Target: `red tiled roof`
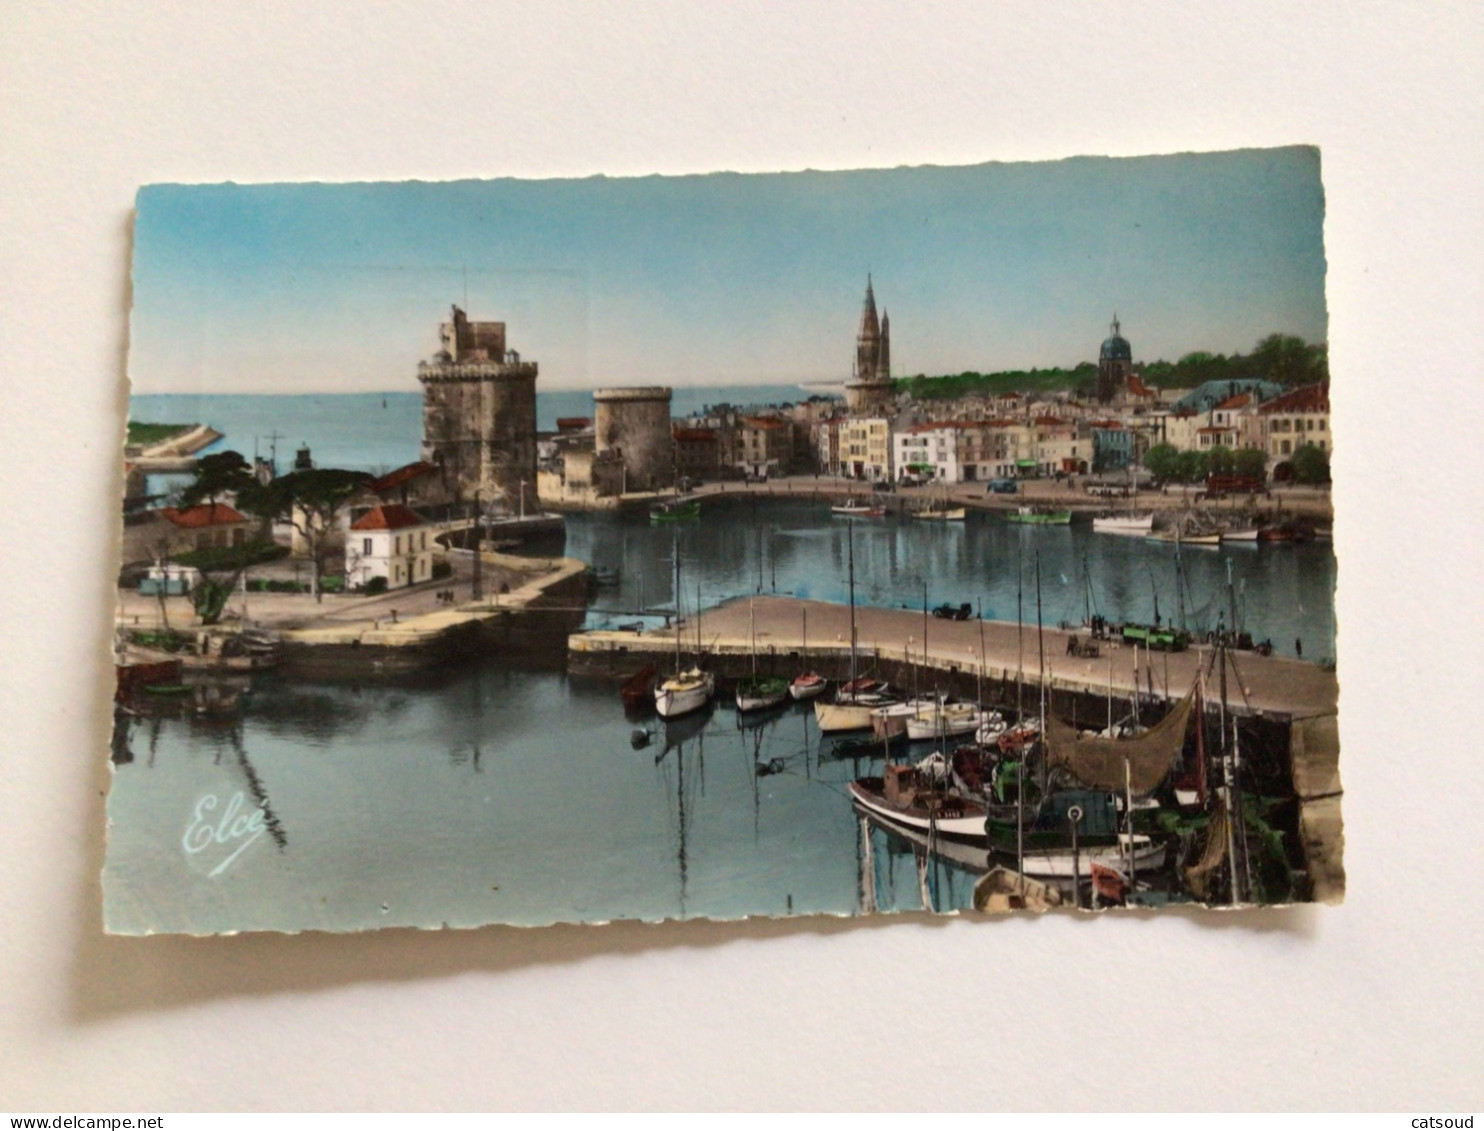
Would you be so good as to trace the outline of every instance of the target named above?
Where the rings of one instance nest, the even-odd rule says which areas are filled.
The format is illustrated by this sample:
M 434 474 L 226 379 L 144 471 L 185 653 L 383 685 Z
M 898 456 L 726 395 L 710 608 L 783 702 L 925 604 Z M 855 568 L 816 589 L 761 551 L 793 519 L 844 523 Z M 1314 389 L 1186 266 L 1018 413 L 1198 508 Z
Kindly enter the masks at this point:
M 674 440 L 682 442 L 697 442 L 712 441 L 716 439 L 716 432 L 712 429 L 675 429 L 673 435 Z
M 788 422 L 784 420 L 775 418 L 766 418 L 744 417 L 742 421 L 744 426 L 771 429 L 775 429 L 785 427 Z
M 374 508 L 364 515 L 351 526 L 352 530 L 364 531 L 373 530 L 395 530 L 413 526 L 427 525 L 427 520 L 411 509 L 401 504 L 386 504 Z
M 379 478 L 371 481 L 368 486 L 371 491 L 378 494 L 391 490 L 415 479 L 438 470 L 434 465 L 425 461 L 418 461 L 394 470 Z
M 1217 404 L 1215 410 L 1232 410 L 1245 407 L 1252 402 L 1252 396 L 1248 393 L 1242 393 L 1230 397 Z
M 556 422 L 557 431 L 577 431 L 588 428 L 592 423 L 591 418 L 585 417 L 557 417 Z
M 1054 416 L 1040 416 L 1035 419 L 1035 424 L 1041 426 L 1063 426 L 1066 422 Z
M 185 528 L 201 528 L 213 526 L 246 523 L 248 519 L 231 507 L 224 504 L 202 504 L 184 508 L 164 508 L 161 513 L 169 521 L 177 526 Z
M 1132 373 L 1127 380 L 1127 386 L 1130 394 L 1140 396 L 1154 396 L 1154 392 L 1144 385 L 1140 376 Z
M 1329 412 L 1328 390 L 1326 384 L 1320 383 L 1294 389 L 1275 398 L 1260 406 L 1258 411 L 1263 414 L 1286 413 L 1302 413 Z

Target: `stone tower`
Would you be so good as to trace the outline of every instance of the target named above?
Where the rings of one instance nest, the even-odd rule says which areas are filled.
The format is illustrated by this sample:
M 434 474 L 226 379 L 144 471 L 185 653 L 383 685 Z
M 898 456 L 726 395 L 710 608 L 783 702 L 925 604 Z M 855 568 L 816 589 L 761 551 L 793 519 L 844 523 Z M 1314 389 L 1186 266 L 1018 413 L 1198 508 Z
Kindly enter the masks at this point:
M 456 500 L 471 501 L 477 491 L 484 503 L 502 499 L 513 509 L 519 509 L 523 492 L 527 508 L 536 500 L 536 363 L 522 361 L 518 353 L 506 349 L 506 330 L 504 322 L 470 322 L 462 309 L 453 306 L 450 320 L 440 325 L 441 350 L 429 361 L 418 363 L 418 378 L 424 388 L 423 459 L 441 468 L 445 488 Z
M 1106 405 L 1120 394 L 1127 391 L 1129 377 L 1132 371 L 1132 353 L 1130 343 L 1119 334 L 1120 326 L 1116 313 L 1110 327 L 1110 336 L 1101 344 L 1096 389 L 1097 400 Z
M 851 379 L 846 385 L 847 410 L 853 415 L 869 415 L 888 411 L 895 402 L 890 375 L 890 353 L 889 320 L 885 313 L 878 319 L 871 279 L 868 274 L 868 282 L 856 344 L 856 355 Z
M 666 386 L 595 389 L 595 452 L 615 451 L 621 456 L 624 470 L 623 490 L 627 492 L 660 490 L 674 484 L 675 452 L 671 419 L 672 390 Z

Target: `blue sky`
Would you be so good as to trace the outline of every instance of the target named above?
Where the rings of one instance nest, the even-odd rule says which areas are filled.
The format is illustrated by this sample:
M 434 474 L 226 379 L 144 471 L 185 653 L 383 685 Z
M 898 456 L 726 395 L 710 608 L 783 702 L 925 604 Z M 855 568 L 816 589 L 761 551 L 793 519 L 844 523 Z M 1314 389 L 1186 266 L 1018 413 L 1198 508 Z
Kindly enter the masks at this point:
M 417 391 L 415 364 L 437 348 L 436 325 L 457 302 L 475 319 L 507 322 L 509 346 L 541 364 L 541 388 L 556 389 L 612 384 L 735 385 L 846 380 L 867 270 L 891 319 L 895 375 L 1067 365 L 1093 359 L 1115 310 L 1139 360 L 1172 359 L 1192 350 L 1245 351 L 1269 331 L 1325 340 L 1323 202 L 1318 151 L 1296 147 L 1214 154 L 842 172 L 428 183 L 148 186 L 138 193 L 130 370 L 136 392 Z

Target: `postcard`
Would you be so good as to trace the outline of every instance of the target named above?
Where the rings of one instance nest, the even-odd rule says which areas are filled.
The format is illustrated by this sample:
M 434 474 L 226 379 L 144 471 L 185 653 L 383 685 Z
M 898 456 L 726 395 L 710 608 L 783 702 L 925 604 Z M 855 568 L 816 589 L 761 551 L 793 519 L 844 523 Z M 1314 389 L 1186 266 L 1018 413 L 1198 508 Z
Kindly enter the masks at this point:
M 1298 147 L 1210 154 L 828 172 L 436 183 L 147 185 L 137 197 L 107 851 L 104 920 L 113 934 L 331 931 L 912 912 L 1023 913 L 1337 902 L 1343 897 L 1323 197 L 1319 152 Z

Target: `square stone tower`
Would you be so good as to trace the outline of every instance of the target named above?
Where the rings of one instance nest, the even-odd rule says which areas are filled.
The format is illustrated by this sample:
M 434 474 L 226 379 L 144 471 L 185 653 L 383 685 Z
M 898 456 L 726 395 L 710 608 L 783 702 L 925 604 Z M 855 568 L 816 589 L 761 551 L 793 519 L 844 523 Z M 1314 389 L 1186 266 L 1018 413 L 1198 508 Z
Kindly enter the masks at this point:
M 503 499 L 512 510 L 534 505 L 536 498 L 536 362 L 522 361 L 518 353 L 507 349 L 504 322 L 470 322 L 464 311 L 454 305 L 450 320 L 440 325 L 441 350 L 430 360 L 418 364 L 418 378 L 424 388 L 423 459 L 439 467 L 447 490 L 458 501 L 472 500 L 477 492 L 484 503 Z

